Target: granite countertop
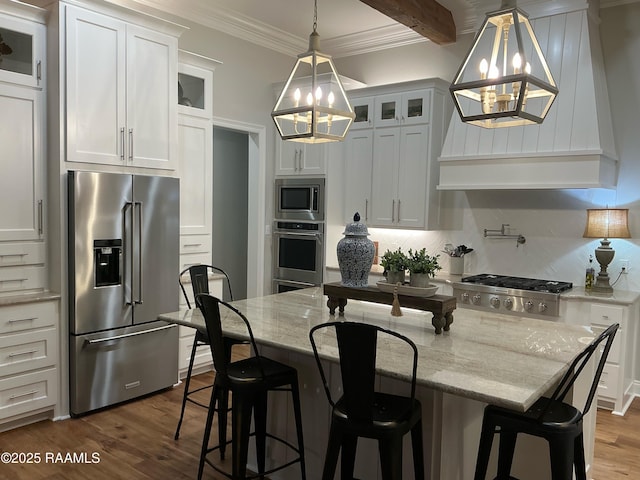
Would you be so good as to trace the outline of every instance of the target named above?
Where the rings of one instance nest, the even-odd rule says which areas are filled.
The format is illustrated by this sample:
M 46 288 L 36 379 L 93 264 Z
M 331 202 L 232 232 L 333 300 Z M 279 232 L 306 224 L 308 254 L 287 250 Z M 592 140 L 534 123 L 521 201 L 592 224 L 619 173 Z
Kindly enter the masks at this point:
M 341 319 L 374 323 L 407 335 L 417 344 L 419 352 L 418 383 L 424 386 L 468 398 L 523 411 L 529 407 L 561 377 L 576 354 L 592 340 L 593 334 L 588 327 L 575 326 L 548 321 L 461 309 L 456 310 L 450 332 L 435 335 L 431 322 L 431 313 L 402 308 L 403 317 L 390 316 L 390 306 L 349 300 L 344 317 L 330 316 L 321 287 L 317 287 L 233 302 L 235 306 L 246 315 L 250 322 L 257 343 L 305 354 L 312 354 L 308 333 L 311 327 L 320 323 Z M 406 370 L 407 356 L 395 355 L 393 349 L 382 349 L 378 359 L 379 372 L 383 375 L 404 379 L 408 378 L 401 371 Z M 198 310 L 184 310 L 160 315 L 159 319 L 204 330 L 203 318 Z M 225 316 L 222 323 L 226 334 L 246 339 L 247 335 L 241 320 Z M 319 354 L 330 360 L 336 360 L 336 349 L 330 338 L 326 336 L 319 344 Z
M 44 292 L 26 293 L 22 294 L 6 296 L 0 296 L 0 306 L 6 306 L 13 305 L 46 301 L 52 300 L 56 300 L 60 299 L 60 294 L 46 291 Z

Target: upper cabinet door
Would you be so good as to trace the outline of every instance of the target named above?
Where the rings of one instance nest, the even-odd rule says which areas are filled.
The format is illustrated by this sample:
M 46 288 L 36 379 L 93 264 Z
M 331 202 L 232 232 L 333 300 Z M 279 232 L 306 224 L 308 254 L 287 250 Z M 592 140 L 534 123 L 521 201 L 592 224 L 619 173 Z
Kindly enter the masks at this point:
M 374 97 L 365 97 L 361 98 L 350 99 L 355 115 L 354 120 L 350 128 L 351 130 L 358 129 L 369 128 L 373 127 L 374 109 Z
M 129 165 L 154 168 L 175 169 L 177 156 L 177 104 L 175 100 L 178 94 L 177 80 L 177 39 L 169 36 L 128 24 L 127 29 L 127 133 Z
M 66 7 L 66 43 L 67 49 L 66 62 L 67 138 L 67 161 L 119 165 L 125 165 L 126 148 L 126 82 L 126 26 L 124 22 L 102 15 L 71 6 Z
M 24 20 L 19 18 L 0 15 L 0 81 L 8 82 L 33 87 L 42 87 L 44 83 L 43 75 L 45 70 L 43 62 L 45 57 L 45 25 Z
M 206 118 L 211 118 L 213 115 L 213 102 L 212 98 L 213 86 L 213 71 L 182 63 L 179 64 L 178 81 L 178 113 Z
M 43 211 L 44 184 L 43 179 L 44 163 L 43 159 L 44 129 L 44 117 L 43 113 L 44 93 L 35 89 L 18 87 L 11 85 L 0 85 L 0 145 L 2 145 L 2 167 L 3 175 L 0 175 L 0 241 L 11 240 L 36 240 L 44 238 Z
M 177 160 L 177 38 L 124 22 L 111 17 L 72 6 L 66 6 L 66 37 L 67 161 L 168 169 L 174 169 Z

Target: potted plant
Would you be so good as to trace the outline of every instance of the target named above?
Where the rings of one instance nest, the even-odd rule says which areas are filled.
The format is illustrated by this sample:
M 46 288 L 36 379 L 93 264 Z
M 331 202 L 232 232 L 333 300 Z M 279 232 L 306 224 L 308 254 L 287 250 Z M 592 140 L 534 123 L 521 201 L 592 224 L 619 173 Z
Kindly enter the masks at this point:
M 423 248 L 414 252 L 409 248 L 408 263 L 408 268 L 410 272 L 410 285 L 416 287 L 425 288 L 429 286 L 429 279 L 435 276 L 435 272 L 442 268 L 438 262 L 439 255 L 432 256 L 426 253 L 426 248 Z
M 399 282 L 404 285 L 405 277 L 405 272 L 407 268 L 407 256 L 399 248 L 394 252 L 387 250 L 381 258 L 380 264 L 384 269 L 384 275 L 389 283 L 395 284 Z

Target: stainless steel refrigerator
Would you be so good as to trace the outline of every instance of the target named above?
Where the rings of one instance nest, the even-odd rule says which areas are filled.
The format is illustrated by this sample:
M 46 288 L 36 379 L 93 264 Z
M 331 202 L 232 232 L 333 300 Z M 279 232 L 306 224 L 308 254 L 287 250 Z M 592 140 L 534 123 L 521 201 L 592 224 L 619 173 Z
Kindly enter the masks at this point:
M 72 415 L 77 415 L 153 392 L 174 385 L 178 378 L 178 326 L 157 321 L 158 314 L 178 310 L 178 290 L 175 282 L 179 269 L 179 180 L 175 178 L 77 171 L 69 171 L 68 175 L 69 237 L 70 409 Z

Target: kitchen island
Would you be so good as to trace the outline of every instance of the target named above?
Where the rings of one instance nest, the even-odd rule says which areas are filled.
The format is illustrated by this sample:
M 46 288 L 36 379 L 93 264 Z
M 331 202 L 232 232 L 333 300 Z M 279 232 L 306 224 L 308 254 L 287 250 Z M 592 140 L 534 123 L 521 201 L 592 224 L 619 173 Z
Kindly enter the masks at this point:
M 552 322 L 461 309 L 456 312 L 454 329 L 436 336 L 429 313 L 403 308 L 403 317 L 390 316 L 390 306 L 351 301 L 343 317 L 330 316 L 321 287 L 233 302 L 247 316 L 263 354 L 290 364 L 299 370 L 309 479 L 320 478 L 328 433 L 330 411 L 319 377 L 308 338 L 309 329 L 317 324 L 342 318 L 349 321 L 364 321 L 390 328 L 410 337 L 417 344 L 419 353 L 417 397 L 422 401 L 425 462 L 433 480 L 466 480 L 472 478 L 484 405 L 489 403 L 523 411 L 554 386 L 575 356 L 594 338 L 589 328 Z M 545 441 L 524 437 L 518 441 L 513 474 L 522 480 L 548 478 L 548 449 Z M 392 348 L 385 348 L 378 356 L 379 380 L 386 390 L 401 393 L 407 392 L 408 362 Z M 379 478 L 376 445 L 363 439 L 359 444 L 355 477 L 369 479 Z M 295 438 L 292 422 L 284 396 L 275 398 L 270 406 L 271 418 L 269 428 L 286 437 Z M 197 310 L 161 314 L 160 319 L 204 329 L 203 319 Z M 334 340 L 328 336 L 319 342 L 319 353 L 327 363 L 330 380 L 338 375 Z M 246 339 L 246 332 L 240 320 L 222 318 L 225 334 Z M 595 415 L 585 419 L 585 437 L 587 464 L 591 464 Z M 580 399 L 588 387 L 589 372 L 584 371 L 583 382 L 574 388 L 574 396 L 580 409 Z M 412 478 L 409 450 L 405 450 L 405 478 Z M 288 468 L 277 478 L 294 479 L 298 472 Z M 285 454 L 274 447 L 268 454 L 271 459 Z

